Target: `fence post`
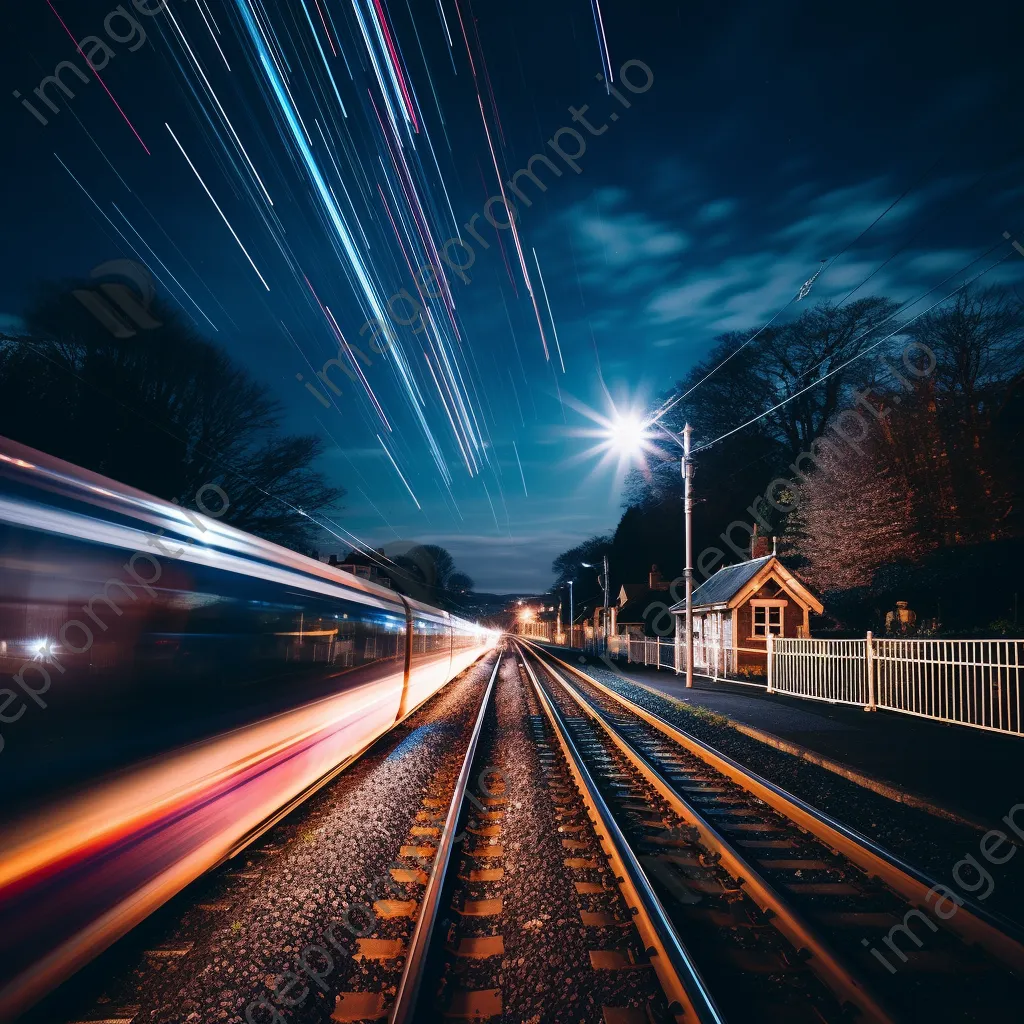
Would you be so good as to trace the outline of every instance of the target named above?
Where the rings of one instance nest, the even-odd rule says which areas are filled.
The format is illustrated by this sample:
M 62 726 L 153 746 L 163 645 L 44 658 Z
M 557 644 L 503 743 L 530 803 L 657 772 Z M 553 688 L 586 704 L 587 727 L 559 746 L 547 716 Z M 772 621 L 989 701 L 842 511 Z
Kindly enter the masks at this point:
M 767 693 L 772 694 L 774 691 L 773 683 L 774 677 L 774 635 L 769 631 L 766 638 L 766 659 L 767 681 Z
M 868 694 L 868 706 L 863 710 L 870 711 L 877 711 L 875 680 L 875 665 L 873 641 L 873 633 L 869 630 L 866 635 L 866 645 L 865 649 L 866 665 L 866 671 Z

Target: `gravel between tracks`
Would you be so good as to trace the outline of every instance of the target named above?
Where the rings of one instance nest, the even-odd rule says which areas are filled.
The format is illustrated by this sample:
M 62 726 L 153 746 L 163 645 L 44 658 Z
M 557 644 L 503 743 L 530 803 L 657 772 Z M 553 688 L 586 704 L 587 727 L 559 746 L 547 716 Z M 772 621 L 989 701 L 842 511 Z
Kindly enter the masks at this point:
M 573 809 L 573 818 L 558 815 L 547 785 L 569 776 L 553 735 L 549 739 L 552 761 L 562 769 L 543 769 L 534 735 L 542 713 L 528 681 L 521 680 L 515 656 L 508 656 L 503 663 L 493 705 L 485 721 L 476 772 L 493 765 L 505 778 L 507 803 L 499 841 L 504 850 L 505 881 L 487 884 L 495 890 L 472 892 L 469 884 L 462 887 L 473 898 L 502 894 L 503 909 L 491 930 L 504 937 L 505 954 L 494 978 L 502 992 L 504 1022 L 552 1021 L 596 1024 L 603 1020 L 602 1005 L 644 1007 L 652 998 L 663 1009 L 664 1000 L 651 971 L 595 972 L 589 960 L 589 951 L 622 944 L 626 931 L 633 932 L 625 904 L 605 866 L 593 878 L 604 878 L 608 889 L 596 902 L 627 924 L 608 928 L 583 927 L 580 912 L 595 901 L 575 892 L 574 873 L 562 865 L 567 856 L 600 857 L 600 848 L 573 784 L 565 783 L 573 794 L 560 802 Z M 567 850 L 562 843 L 567 839 L 587 844 L 584 850 Z

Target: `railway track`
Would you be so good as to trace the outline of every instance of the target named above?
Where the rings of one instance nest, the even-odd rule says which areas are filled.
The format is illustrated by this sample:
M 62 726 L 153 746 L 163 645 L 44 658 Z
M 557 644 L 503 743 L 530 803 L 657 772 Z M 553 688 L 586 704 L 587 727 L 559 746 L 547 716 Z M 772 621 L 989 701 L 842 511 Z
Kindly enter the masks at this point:
M 385 879 L 395 882 L 388 869 L 402 860 L 397 842 L 426 844 L 442 831 L 421 821 L 421 792 L 432 792 L 446 805 L 461 763 L 461 750 L 473 735 L 481 697 L 497 660 L 490 655 L 428 700 L 360 756 L 333 770 L 301 806 L 289 806 L 287 815 L 279 813 L 248 837 L 252 843 L 200 878 L 27 1014 L 24 1024 L 141 1024 L 179 1024 L 186 1020 L 321 1022 L 335 1006 L 335 993 L 349 972 L 392 963 L 390 949 L 405 945 L 424 871 L 408 869 L 392 903 L 382 891 Z M 368 934 L 367 919 L 377 901 L 389 942 L 370 944 L 369 956 L 361 956 L 358 939 Z M 279 999 L 279 986 L 293 978 L 291 990 Z
M 673 865 L 647 859 L 653 883 L 670 906 L 672 886 L 694 886 L 686 856 L 724 872 L 743 899 L 748 918 L 769 923 L 833 997 L 842 1015 L 858 1011 L 858 1019 L 889 1020 L 981 1021 L 1017 1005 L 1024 990 L 1024 949 L 1013 925 L 958 899 L 951 892 L 856 833 L 758 776 L 576 668 L 530 646 L 522 650 L 578 735 L 606 768 L 605 785 L 613 785 L 616 775 L 631 788 L 630 798 L 644 794 L 652 807 L 667 809 L 696 833 L 695 849 Z M 702 916 L 699 904 L 687 914 L 673 914 L 683 943 L 692 943 L 692 918 Z M 717 995 L 715 962 L 707 962 L 703 942 L 694 957 Z M 835 1011 L 820 1001 L 815 1010 L 829 1020 Z M 721 997 L 727 1015 L 737 1020 L 737 1009 Z
M 433 846 L 406 851 L 431 862 L 400 980 L 378 978 L 374 989 L 341 993 L 333 1019 L 352 1022 L 386 1017 L 395 1024 L 446 1019 L 581 1020 L 636 1024 L 677 1020 L 716 1022 L 722 1019 L 708 995 L 595 785 L 573 746 L 557 709 L 513 651 L 495 671 L 480 708 L 478 725 L 447 805 L 428 793 L 422 815 L 444 826 Z M 392 1003 L 385 994 L 393 985 L 397 994 Z
M 874 845 L 578 670 L 530 645 L 508 642 L 440 716 L 423 713 L 411 735 L 366 776 L 379 781 L 339 797 L 364 833 L 376 816 L 366 801 L 398 800 L 353 869 L 319 853 L 334 840 L 337 819 L 321 816 L 272 832 L 234 875 L 235 884 L 262 891 L 253 915 L 212 902 L 202 914 L 239 918 L 239 936 L 174 933 L 145 952 L 147 965 L 104 1020 L 168 1022 L 186 1018 L 264 1021 L 414 1024 L 442 1020 L 663 1024 L 979 1021 L 1019 1003 L 1024 947 L 983 910 L 961 905 L 947 921 L 926 898 L 934 883 Z M 203 1003 L 201 979 L 225 968 L 227 949 L 243 950 L 260 933 L 273 938 L 245 969 L 265 987 L 244 986 L 233 1002 Z M 273 932 L 289 892 L 273 903 L 282 879 L 304 891 L 326 884 L 322 907 L 304 906 L 308 931 Z M 277 1001 L 301 989 L 307 994 L 297 1004 Z M 337 849 L 356 853 L 349 837 Z

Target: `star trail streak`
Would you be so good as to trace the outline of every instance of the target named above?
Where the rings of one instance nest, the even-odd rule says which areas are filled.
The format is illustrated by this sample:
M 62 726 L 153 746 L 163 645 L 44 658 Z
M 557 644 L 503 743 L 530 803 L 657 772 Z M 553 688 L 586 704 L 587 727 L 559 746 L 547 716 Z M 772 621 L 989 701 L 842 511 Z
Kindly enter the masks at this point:
M 165 124 L 165 126 L 209 198 L 259 278 L 267 291 L 271 289 L 254 262 L 221 208 L 212 194 L 175 134 L 169 125 Z
M 54 7 L 50 0 L 46 0 L 48 6 L 61 25 L 64 31 L 73 42 L 78 53 L 82 56 L 100 84 L 147 154 L 151 156 L 150 151 L 134 126 L 96 69 L 86 55 L 63 19 Z
M 348 445 L 356 432 L 378 440 L 420 512 L 423 475 L 432 475 L 447 509 L 460 519 L 465 487 L 495 515 L 499 499 L 508 519 L 501 465 L 492 437 L 501 438 L 508 415 L 528 429 L 524 407 L 538 417 L 527 366 L 565 373 L 565 359 L 537 251 L 531 247 L 507 191 L 507 136 L 477 22 L 468 0 L 456 0 L 455 17 L 466 50 L 456 50 L 443 0 L 437 0 L 436 21 L 408 1 L 366 0 L 235 0 L 221 7 L 199 0 L 196 5 L 165 7 L 146 24 L 184 103 L 174 114 L 159 119 L 262 287 L 253 294 L 269 344 L 302 367 L 289 366 L 285 378 L 298 381 L 307 412 L 345 420 L 337 436 Z M 95 199 L 61 161 L 127 252 L 146 264 L 201 328 L 219 329 L 194 296 L 197 278 L 237 330 L 217 295 L 234 262 L 185 259 L 176 229 L 153 218 L 174 250 L 159 253 L 149 245 L 127 200 Z M 483 211 L 498 233 L 493 247 L 468 226 L 499 273 L 500 321 L 511 333 L 511 347 L 464 326 L 463 305 L 479 325 L 479 285 L 459 268 L 458 246 L 465 247 L 462 205 L 477 204 L 453 148 L 452 126 L 475 147 L 475 166 L 493 167 L 497 189 L 480 170 L 481 186 L 496 192 Z M 535 324 L 542 344 L 525 364 L 516 333 Z M 186 183 L 183 216 L 205 217 L 207 208 Z M 505 381 L 507 351 L 515 361 L 516 378 L 495 390 L 494 375 Z M 524 496 L 528 494 L 518 447 L 515 456 Z M 180 166 L 172 149 L 171 174 Z M 439 128 L 446 144 L 434 147 Z M 460 107 L 449 109 L 455 89 Z

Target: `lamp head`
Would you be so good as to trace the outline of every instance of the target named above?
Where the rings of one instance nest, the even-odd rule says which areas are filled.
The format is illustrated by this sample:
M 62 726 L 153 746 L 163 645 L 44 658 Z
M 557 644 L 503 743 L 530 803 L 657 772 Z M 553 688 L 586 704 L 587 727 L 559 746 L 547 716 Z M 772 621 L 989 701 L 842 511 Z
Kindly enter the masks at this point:
M 623 458 L 628 459 L 641 456 L 647 448 L 652 437 L 647 423 L 636 414 L 631 412 L 616 412 L 607 427 L 607 440 L 610 448 Z

